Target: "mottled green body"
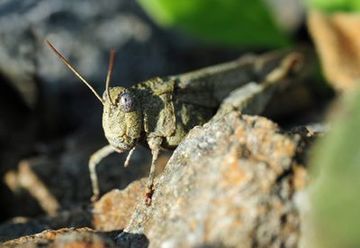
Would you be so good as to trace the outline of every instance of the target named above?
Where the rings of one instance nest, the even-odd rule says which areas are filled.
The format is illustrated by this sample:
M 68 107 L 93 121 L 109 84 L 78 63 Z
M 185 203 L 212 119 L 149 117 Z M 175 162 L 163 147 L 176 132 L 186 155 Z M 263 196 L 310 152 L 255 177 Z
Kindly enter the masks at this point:
M 206 123 L 214 115 L 222 102 L 233 90 L 255 81 L 265 84 L 268 74 L 281 66 L 284 56 L 276 54 L 271 56 L 259 57 L 248 56 L 242 59 L 175 76 L 161 78 L 157 77 L 135 85 L 127 89 L 120 87 L 110 87 L 111 98 L 117 100 L 122 93 L 127 92 L 131 94 L 136 102 L 136 107 L 133 112 L 126 113 L 122 111 L 120 106 L 110 104 L 110 102 L 105 102 L 103 118 L 103 124 L 105 135 L 112 146 L 119 151 L 130 150 L 138 141 L 145 143 L 152 139 L 158 138 L 162 140 L 157 142 L 163 148 L 171 149 L 176 147 L 192 127 Z
M 210 119 L 216 109 L 206 106 L 199 105 L 185 100 L 183 94 L 177 80 L 169 78 L 165 79 L 159 78 L 155 78 L 132 87 L 135 93 L 137 99 L 139 99 L 143 112 L 144 131 L 147 138 L 156 137 L 162 137 L 163 139 L 161 146 L 164 148 L 171 149 L 176 147 L 186 135 L 190 129 L 197 125 L 201 125 Z

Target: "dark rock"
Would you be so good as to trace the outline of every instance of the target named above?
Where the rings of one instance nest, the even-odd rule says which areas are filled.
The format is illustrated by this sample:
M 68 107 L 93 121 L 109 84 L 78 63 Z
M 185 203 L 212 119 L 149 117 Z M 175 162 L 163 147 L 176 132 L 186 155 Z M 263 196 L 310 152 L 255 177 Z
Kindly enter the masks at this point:
M 121 247 L 142 248 L 147 248 L 149 245 L 149 241 L 147 237 L 143 234 L 132 233 L 122 232 L 116 238 L 116 244 Z
M 17 92 L 11 87 L 7 83 L 0 75 L 0 155 L 0 209 L 2 210 L 0 213 L 0 221 L 6 219 L 14 213 L 26 215 L 29 215 L 31 211 L 27 211 L 27 209 L 14 208 L 13 199 L 12 194 L 3 181 L 5 172 L 14 167 L 24 155 L 32 152 L 36 137 L 36 131 L 38 127 L 37 122 L 31 112 Z M 32 208 L 36 209 L 35 205 L 21 199 L 20 202 L 27 203 L 29 208 L 34 207 Z M 17 195 L 18 199 L 22 198 Z
M 22 217 L 15 218 L 0 225 L 0 243 L 8 240 L 19 239 L 28 235 L 34 235 L 41 232 L 52 229 L 58 229 L 68 227 L 82 227 L 91 226 L 91 214 L 89 210 L 79 208 L 77 209 L 73 209 L 70 211 L 64 211 L 56 214 L 56 216 L 48 217 L 50 216 L 44 216 L 31 219 L 29 218 L 20 218 Z

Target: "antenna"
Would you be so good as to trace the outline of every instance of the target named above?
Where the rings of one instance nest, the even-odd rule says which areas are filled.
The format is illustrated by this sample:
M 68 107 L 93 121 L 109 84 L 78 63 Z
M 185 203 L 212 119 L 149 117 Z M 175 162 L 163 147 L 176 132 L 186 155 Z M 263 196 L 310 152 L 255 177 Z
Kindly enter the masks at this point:
M 111 104 L 114 105 L 115 105 L 111 98 L 110 92 L 109 89 L 110 80 L 114 63 L 115 55 L 115 50 L 113 49 L 112 48 L 110 52 L 109 65 L 106 80 L 106 93 Z
M 45 40 L 46 44 L 53 50 L 64 64 L 80 79 L 93 93 L 99 100 L 104 106 L 104 102 L 102 99 L 92 86 L 85 80 L 75 68 L 71 65 L 70 64 L 62 54 L 47 40 Z

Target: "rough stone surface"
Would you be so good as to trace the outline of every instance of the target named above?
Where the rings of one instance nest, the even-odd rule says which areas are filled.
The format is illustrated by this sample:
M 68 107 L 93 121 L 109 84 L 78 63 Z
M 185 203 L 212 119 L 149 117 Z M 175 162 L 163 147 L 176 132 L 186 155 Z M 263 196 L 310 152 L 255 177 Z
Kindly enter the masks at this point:
M 38 247 L 67 248 L 105 248 L 116 247 L 111 239 L 112 234 L 98 234 L 93 230 L 89 228 L 64 228 L 57 230 L 48 230 L 34 235 L 21 237 L 21 238 L 6 242 L 0 246 L 6 248 L 25 247 L 34 248 Z
M 93 212 L 93 224 L 95 229 L 105 231 L 121 230 L 125 228 L 135 209 L 137 203 L 144 199 L 144 194 L 146 187 L 146 179 L 141 179 L 143 180 L 138 180 L 132 183 L 126 188 L 124 190 L 120 190 L 116 189 L 111 191 L 106 194 L 98 201 L 94 205 Z
M 103 235 L 100 235 L 93 232 L 85 232 L 79 233 L 75 232 L 71 232 L 67 234 L 64 234 L 55 239 L 55 240 L 52 246 L 54 248 L 107 248 L 116 247 L 114 243 L 110 238 Z
M 126 229 L 117 238 L 118 245 L 133 246 L 131 235 L 144 235 L 149 241 L 150 247 L 197 247 L 208 246 L 247 247 L 296 247 L 299 238 L 300 228 L 299 213 L 294 201 L 294 195 L 303 188 L 305 177 L 303 166 L 297 163 L 298 147 L 301 139 L 299 135 L 281 134 L 277 125 L 262 117 L 241 116 L 234 112 L 217 121 L 211 121 L 203 126 L 194 128 L 188 135 L 185 141 L 178 146 L 163 172 L 156 182 L 152 203 L 150 207 L 145 206 L 143 200 L 139 203 Z M 141 246 L 136 239 L 136 245 Z

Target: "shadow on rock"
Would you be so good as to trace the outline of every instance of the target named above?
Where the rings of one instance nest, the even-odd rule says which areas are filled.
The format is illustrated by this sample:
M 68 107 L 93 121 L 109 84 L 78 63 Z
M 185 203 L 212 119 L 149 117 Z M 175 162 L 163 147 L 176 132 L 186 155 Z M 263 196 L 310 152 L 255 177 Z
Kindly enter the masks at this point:
M 143 234 L 138 234 L 125 232 L 121 232 L 116 238 L 116 244 L 121 247 L 128 248 L 126 247 L 137 248 L 145 248 L 149 246 L 149 239 Z

